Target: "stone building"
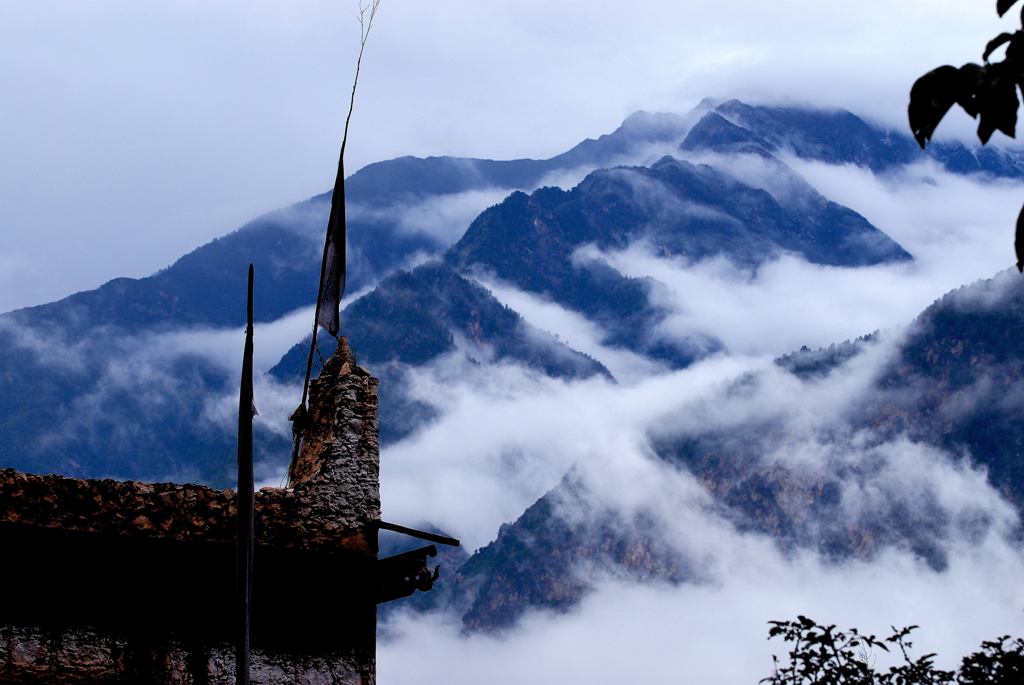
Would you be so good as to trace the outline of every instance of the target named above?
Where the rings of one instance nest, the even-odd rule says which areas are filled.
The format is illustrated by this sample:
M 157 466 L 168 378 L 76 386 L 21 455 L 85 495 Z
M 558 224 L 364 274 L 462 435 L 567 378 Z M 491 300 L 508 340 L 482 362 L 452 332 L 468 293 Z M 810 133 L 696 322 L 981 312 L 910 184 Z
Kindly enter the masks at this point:
M 167 483 L 156 484 L 32 475 L 7 469 L 0 472 L 0 683 L 234 683 L 233 619 L 234 613 L 236 497 L 234 491 Z M 432 544 L 389 559 L 377 559 L 380 522 L 377 380 L 359 365 L 343 340 L 310 389 L 309 424 L 291 488 L 263 488 L 256 494 L 251 667 L 252 683 L 326 683 L 374 685 L 376 604 L 432 587 L 426 558 L 437 553 Z

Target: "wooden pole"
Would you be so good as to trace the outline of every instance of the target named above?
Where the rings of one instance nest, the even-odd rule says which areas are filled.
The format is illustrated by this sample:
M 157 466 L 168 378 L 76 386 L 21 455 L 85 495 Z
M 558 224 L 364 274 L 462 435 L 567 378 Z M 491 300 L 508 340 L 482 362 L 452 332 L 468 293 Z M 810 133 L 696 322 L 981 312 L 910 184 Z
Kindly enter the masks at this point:
M 238 424 L 238 442 L 236 580 L 237 637 L 236 642 L 236 685 L 250 685 L 250 663 L 249 659 L 254 531 L 254 511 L 253 450 L 252 430 L 254 410 L 253 397 L 253 295 L 254 267 L 250 263 L 248 274 L 247 303 L 247 322 L 240 389 Z

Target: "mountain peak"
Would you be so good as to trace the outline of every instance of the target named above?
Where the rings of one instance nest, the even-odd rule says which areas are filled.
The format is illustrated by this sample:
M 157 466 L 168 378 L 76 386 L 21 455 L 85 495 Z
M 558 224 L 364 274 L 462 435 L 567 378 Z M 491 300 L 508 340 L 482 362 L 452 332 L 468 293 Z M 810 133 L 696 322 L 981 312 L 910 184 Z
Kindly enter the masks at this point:
M 641 110 L 637 110 L 628 116 L 619 127 L 619 131 L 631 138 L 636 138 L 653 141 L 670 140 L 681 135 L 686 128 L 685 117 L 670 113 L 654 113 Z
M 909 136 L 889 136 L 846 109 L 832 109 L 795 106 L 753 106 L 734 99 L 721 104 L 714 111 L 736 126 L 746 130 L 776 148 L 788 149 L 801 158 L 818 160 L 833 164 L 851 163 L 879 171 L 917 159 L 916 150 Z
M 764 154 L 774 150 L 774 146 L 748 129 L 734 124 L 715 111 L 711 111 L 704 115 L 690 131 L 680 146 L 680 150 L 688 150 L 713 149 L 721 151 L 758 151 Z

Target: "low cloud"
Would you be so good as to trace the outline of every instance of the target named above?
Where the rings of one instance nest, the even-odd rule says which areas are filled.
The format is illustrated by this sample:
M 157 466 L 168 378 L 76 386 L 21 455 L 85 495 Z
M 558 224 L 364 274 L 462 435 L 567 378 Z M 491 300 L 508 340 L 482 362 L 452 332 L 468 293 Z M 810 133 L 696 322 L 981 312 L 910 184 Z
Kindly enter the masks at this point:
M 771 672 L 771 653 L 784 654 L 783 644 L 766 642 L 767 621 L 804 615 L 885 636 L 891 625 L 922 625 L 915 638 L 919 654 L 937 650 L 941 667 L 951 667 L 984 639 L 1024 632 L 1024 597 L 1016 580 L 1024 569 L 1024 555 L 1016 539 L 1019 515 L 986 481 L 985 474 L 953 455 L 899 438 L 885 443 L 864 432 L 837 436 L 836 428 L 897 341 L 882 342 L 829 378 L 802 382 L 760 359 L 720 358 L 704 361 L 685 371 L 657 375 L 628 388 L 600 380 L 556 384 L 508 367 L 482 378 L 448 368 L 422 371 L 429 393 L 445 413 L 437 424 L 385 453 L 382 463 L 385 511 L 430 519 L 477 547 L 505 512 L 520 509 L 557 481 L 559 471 L 571 462 L 584 494 L 556 501 L 556 513 L 575 527 L 609 511 L 629 536 L 629 521 L 641 513 L 650 533 L 676 551 L 695 575 L 691 583 L 638 582 L 599 562 L 580 565 L 572 571 L 591 588 L 581 603 L 562 614 L 536 608 L 502 635 L 464 634 L 458 616 L 398 614 L 388 622 L 377 654 L 380 678 L 402 683 L 453 682 L 583 682 L 638 677 L 651 682 L 753 683 Z M 843 474 L 839 526 L 898 512 L 889 526 L 930 514 L 945 522 L 931 541 L 946 557 L 940 571 L 903 543 L 881 547 L 863 558 L 826 562 L 811 547 L 785 551 L 771 536 L 741 531 L 691 473 L 663 462 L 652 450 L 647 434 L 654 426 L 684 434 L 719 429 L 738 431 L 767 417 L 785 424 L 785 441 L 773 451 L 767 439 L 759 460 L 799 481 Z M 812 531 L 819 522 L 812 519 L 803 524 Z M 903 530 L 906 540 L 921 531 Z
M 794 342 L 787 330 L 800 316 L 777 305 L 775 323 L 751 334 L 736 327 L 730 342 L 752 354 L 721 354 L 681 371 L 639 370 L 630 383 L 552 381 L 515 366 L 476 367 L 453 356 L 415 372 L 411 391 L 440 411 L 440 419 L 384 452 L 382 463 L 383 502 L 389 517 L 431 521 L 463 539 L 470 550 L 493 538 L 498 523 L 513 519 L 571 468 L 583 495 L 556 499 L 556 514 L 575 527 L 610 511 L 626 536 L 638 514 L 692 571 L 692 582 L 628 581 L 618 569 L 595 561 L 572 570 L 591 589 L 580 604 L 563 614 L 534 609 L 502 635 L 464 634 L 458 616 L 397 614 L 387 625 L 377 658 L 381 677 L 400 682 L 582 682 L 631 677 L 656 682 L 752 683 L 770 674 L 772 653 L 784 654 L 783 644 L 766 642 L 767 621 L 801 614 L 883 635 L 891 626 L 918 624 L 918 654 L 937 650 L 941 666 L 951 667 L 985 638 L 1024 632 L 1024 599 L 1015 580 L 1024 568 L 1024 555 L 1018 542 L 1019 516 L 967 459 L 898 436 L 887 440 L 854 426 L 850 418 L 898 347 L 906 328 L 894 326 L 839 369 L 822 378 L 801 380 L 772 364 L 771 357 Z M 779 471 L 797 494 L 831 477 L 841 484 L 835 520 L 816 520 L 804 511 L 802 544 L 788 551 L 772 537 L 736 526 L 738 521 L 684 468 L 664 462 L 650 438 L 701 435 L 716 431 L 732 433 L 752 444 L 753 468 Z M 770 301 L 750 301 L 752 289 L 784 283 L 771 269 L 784 267 L 822 278 L 865 284 L 880 272 L 896 283 L 924 279 L 913 271 L 824 269 L 786 258 L 745 276 L 750 290 L 720 286 L 718 305 L 751 312 Z M 592 345 L 600 359 L 600 331 L 558 307 L 505 286 L 488 283 L 505 302 L 516 302 L 528 320 Z M 837 528 L 877 525 L 882 520 L 892 533 L 847 561 L 826 561 L 809 543 Z M 818 323 L 839 332 L 846 315 L 876 316 L 882 293 L 847 298 L 848 307 L 822 308 Z M 665 280 L 681 271 L 708 280 L 739 271 L 725 263 L 678 264 L 663 260 Z M 624 264 L 657 259 L 634 251 L 606 257 Z M 921 543 L 942 556 L 941 565 L 921 555 Z M 776 425 L 772 435 L 758 435 L 756 426 Z M 895 317 L 903 302 L 882 314 Z
M 400 232 L 427 236 L 435 242 L 440 250 L 455 242 L 465 231 L 473 220 L 486 208 L 501 201 L 512 190 L 507 188 L 487 188 L 434 196 L 421 200 L 404 202 L 386 207 L 376 207 L 357 204 L 349 205 L 348 212 L 350 220 L 393 221 Z
M 477 278 L 499 301 L 515 310 L 527 321 L 538 329 L 549 333 L 572 349 L 585 353 L 603 364 L 618 381 L 628 383 L 657 374 L 666 369 L 660 363 L 628 350 L 604 345 L 606 333 L 598 326 L 581 315 L 537 294 L 524 291 L 494 278 L 477 274 Z
M 602 259 L 627 276 L 651 276 L 665 287 L 652 290 L 655 304 L 672 312 L 658 333 L 682 340 L 695 333 L 710 332 L 723 341 L 728 349 L 739 354 L 782 354 L 804 345 L 816 347 L 907 323 L 945 292 L 1001 271 L 1013 260 L 1011 229 L 1024 187 L 1018 182 L 954 175 L 927 161 L 881 177 L 853 165 L 834 166 L 788 158 L 784 161 L 825 195 L 860 212 L 914 255 L 914 261 L 858 268 L 842 268 L 812 264 L 795 255 L 783 255 L 753 270 L 738 267 L 723 257 L 698 262 L 661 256 L 648 244 L 638 243 L 623 251 L 603 253 L 591 247 L 580 251 L 581 258 Z M 746 157 L 719 156 L 713 162 L 728 172 L 740 170 L 745 181 L 776 193 L 783 203 L 787 197 Z
M 718 685 L 753 683 L 771 674 L 771 654 L 785 655 L 783 643 L 766 641 L 768 620 L 793 618 L 798 611 L 821 621 L 885 636 L 891 626 L 921 625 L 914 634 L 915 656 L 938 651 L 938 666 L 955 667 L 959 657 L 977 649 L 983 639 L 1024 632 L 1021 610 L 1024 600 L 1016 580 L 1024 570 L 1024 562 L 1018 550 L 994 539 L 954 556 L 945 572 L 934 572 L 909 555 L 892 551 L 873 561 L 829 566 L 808 555 L 784 558 L 768 545 L 745 545 L 746 559 L 711 582 L 676 586 L 656 583 L 640 584 L 605 579 L 581 604 L 563 616 L 542 612 L 527 616 L 513 632 L 500 636 L 460 634 L 460 626 L 445 616 L 400 616 L 386 627 L 391 638 L 378 645 L 378 671 L 380 679 L 400 683 L 574 683 L 634 679 L 655 683 L 697 682 Z
M 382 499 L 390 515 L 409 520 L 426 519 L 463 537 L 471 550 L 493 539 L 499 525 L 514 518 L 559 481 L 574 464 L 583 474 L 596 474 L 592 490 L 599 493 L 601 481 L 610 484 L 609 498 L 615 496 L 617 483 L 630 480 L 630 468 L 647 468 L 652 463 L 649 435 L 743 428 L 763 421 L 783 421 L 811 436 L 818 426 L 837 421 L 871 382 L 873 370 L 882 366 L 896 338 L 853 360 L 846 369 L 822 381 L 803 382 L 773 365 L 769 357 L 716 356 L 679 371 L 653 374 L 625 385 L 599 377 L 573 382 L 557 380 L 511 364 L 479 366 L 457 352 L 425 367 L 409 371 L 408 395 L 433 407 L 441 416 L 409 437 L 385 449 L 382 458 Z M 759 379 L 755 392 L 736 392 L 735 384 L 752 374 Z M 619 467 L 627 470 L 620 477 L 607 476 Z M 649 498 L 640 488 L 640 499 Z
M 180 330 L 137 336 L 138 346 L 147 348 L 156 356 L 199 355 L 226 370 L 241 371 L 241 352 L 245 337 L 244 329 L 205 328 Z M 254 368 L 257 372 L 266 371 L 275 365 L 297 340 L 308 334 L 312 323 L 314 306 L 297 309 L 272 322 L 258 322 L 254 324 Z
M 26 369 L 38 364 L 50 378 L 38 390 L 43 398 L 53 395 L 49 382 L 63 394 L 43 407 L 47 427 L 33 439 L 27 452 L 16 455 L 30 465 L 37 459 L 40 468 L 100 476 L 141 478 L 146 480 L 197 481 L 225 478 L 214 464 L 232 464 L 244 328 L 201 328 L 139 333 L 113 327 L 97 327 L 89 336 L 72 340 L 58 327 L 28 328 L 16 316 L 0 318 L 0 329 L 6 340 L 26 354 Z M 311 326 L 312 306 L 291 313 L 274 322 L 256 323 L 254 360 L 256 391 L 258 442 L 287 440 L 291 429 L 286 419 L 299 400 L 300 389 L 276 382 L 265 373 Z M 271 455 L 257 449 L 267 463 L 259 468 L 270 471 L 287 460 L 287 454 Z M 30 422 L 34 430 L 39 430 L 38 422 Z

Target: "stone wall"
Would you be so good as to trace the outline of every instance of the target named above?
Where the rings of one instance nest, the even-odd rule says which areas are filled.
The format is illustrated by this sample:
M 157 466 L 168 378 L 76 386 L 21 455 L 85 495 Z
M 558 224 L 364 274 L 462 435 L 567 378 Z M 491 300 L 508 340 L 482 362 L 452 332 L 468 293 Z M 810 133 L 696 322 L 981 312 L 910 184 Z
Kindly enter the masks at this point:
M 0 627 L 0 652 L 5 660 L 0 669 L 0 683 L 91 685 L 98 683 L 132 683 L 160 685 L 234 685 L 234 648 L 226 644 L 212 646 L 190 645 L 171 640 L 152 645 L 88 628 L 56 630 L 32 626 Z M 345 652 L 313 654 L 278 653 L 254 650 L 251 655 L 251 683 L 293 683 L 299 685 L 374 683 L 373 662 L 358 663 L 355 654 Z

